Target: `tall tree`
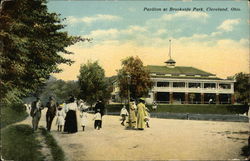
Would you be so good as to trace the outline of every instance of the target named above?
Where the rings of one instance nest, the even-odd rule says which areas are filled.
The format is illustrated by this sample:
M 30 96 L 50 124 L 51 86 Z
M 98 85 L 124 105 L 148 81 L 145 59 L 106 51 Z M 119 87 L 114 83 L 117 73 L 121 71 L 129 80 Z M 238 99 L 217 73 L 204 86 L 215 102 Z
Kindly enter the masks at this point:
M 81 65 L 80 70 L 80 74 L 78 77 L 80 88 L 80 96 L 78 96 L 89 104 L 92 105 L 99 99 L 109 99 L 110 95 L 110 92 L 107 81 L 105 81 L 105 73 L 103 68 L 99 65 L 97 61 L 93 62 L 93 63 L 89 61 L 85 64 Z
M 45 85 L 40 95 L 41 99 L 43 102 L 47 102 L 49 96 L 54 96 L 59 103 L 64 101 L 68 100 L 70 96 L 78 97 L 80 92 L 80 88 L 78 82 L 76 81 L 71 81 L 55 80 L 51 80 L 51 79 L 46 82 L 46 87 Z
M 129 57 L 123 60 L 122 61 L 122 70 L 121 68 L 118 72 L 118 82 L 120 90 L 120 96 L 123 98 L 127 98 L 128 96 L 128 92 L 130 92 L 130 94 L 129 95 L 135 99 L 137 99 L 140 97 L 147 95 L 149 91 L 152 87 L 153 86 L 153 82 L 150 79 L 149 71 L 143 66 L 143 63 L 138 56 L 134 57 Z
M 45 0 L 20 0 L 8 1 L 4 0 L 1 4 L 0 17 L 0 41 L 1 39 L 0 48 L 1 52 L 0 59 L 1 68 L 0 72 L 1 76 L 0 84 L 1 92 L 1 101 L 9 101 L 8 95 L 13 94 L 18 98 L 28 93 L 33 92 L 40 86 L 44 84 L 49 77 L 51 73 L 54 73 L 62 71 L 58 67 L 59 64 L 66 64 L 70 65 L 73 61 L 63 58 L 63 54 L 73 54 L 65 49 L 65 48 L 79 41 L 84 40 L 79 37 L 68 36 L 68 33 L 62 30 L 65 26 L 61 24 L 62 20 L 59 14 L 48 12 Z
M 243 73 L 241 72 L 242 73 L 238 73 L 235 75 L 235 79 L 236 81 L 234 87 L 235 87 L 235 91 L 236 99 L 238 102 L 245 103 L 250 103 L 250 74 Z

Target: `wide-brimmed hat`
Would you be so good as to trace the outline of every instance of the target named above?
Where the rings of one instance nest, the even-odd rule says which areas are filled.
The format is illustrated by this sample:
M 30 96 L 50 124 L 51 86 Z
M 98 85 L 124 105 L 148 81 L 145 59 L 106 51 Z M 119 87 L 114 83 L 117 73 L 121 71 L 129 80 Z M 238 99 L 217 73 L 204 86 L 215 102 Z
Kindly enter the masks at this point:
M 143 97 L 139 98 L 139 100 L 145 101 L 145 98 L 141 98 Z

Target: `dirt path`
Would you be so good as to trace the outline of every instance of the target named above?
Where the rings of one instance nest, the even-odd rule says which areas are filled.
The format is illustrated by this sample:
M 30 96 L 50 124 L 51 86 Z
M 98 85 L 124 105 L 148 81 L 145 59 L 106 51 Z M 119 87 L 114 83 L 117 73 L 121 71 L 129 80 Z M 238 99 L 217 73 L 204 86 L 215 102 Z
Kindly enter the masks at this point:
M 168 160 L 172 159 L 187 160 L 216 160 L 239 159 L 245 159 L 241 155 L 241 148 L 245 145 L 247 145 L 247 139 L 250 131 L 248 123 L 226 122 L 202 121 L 181 120 L 161 119 L 150 119 L 150 127 L 143 131 L 133 130 L 126 130 L 120 124 L 118 116 L 103 116 L 103 128 L 100 130 L 93 130 L 93 116 L 89 114 L 87 127 L 85 132 L 81 132 L 81 127 L 78 128 L 80 132 L 73 134 L 63 134 L 56 131 L 55 120 L 54 120 L 51 132 L 66 154 L 67 160 L 71 161 L 90 160 Z M 45 111 L 43 111 L 43 115 L 41 119 L 40 125 L 45 126 Z M 22 123 L 31 123 L 31 119 L 29 118 Z

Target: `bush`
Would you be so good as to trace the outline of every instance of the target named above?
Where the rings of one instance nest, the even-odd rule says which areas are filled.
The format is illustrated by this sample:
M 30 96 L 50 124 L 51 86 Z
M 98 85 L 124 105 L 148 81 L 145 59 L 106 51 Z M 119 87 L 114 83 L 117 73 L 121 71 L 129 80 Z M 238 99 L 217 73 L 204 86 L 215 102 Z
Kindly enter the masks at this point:
M 215 104 L 207 105 L 209 104 L 203 105 L 193 105 L 189 104 L 185 105 L 175 105 L 165 104 L 161 104 L 157 106 L 157 110 L 153 112 L 152 105 L 146 105 L 149 109 L 151 112 L 162 113 L 183 113 L 202 114 L 242 114 L 248 111 L 248 106 L 246 105 L 213 105 Z M 122 108 L 122 104 L 111 104 L 106 106 L 108 112 L 120 112 L 121 108 Z

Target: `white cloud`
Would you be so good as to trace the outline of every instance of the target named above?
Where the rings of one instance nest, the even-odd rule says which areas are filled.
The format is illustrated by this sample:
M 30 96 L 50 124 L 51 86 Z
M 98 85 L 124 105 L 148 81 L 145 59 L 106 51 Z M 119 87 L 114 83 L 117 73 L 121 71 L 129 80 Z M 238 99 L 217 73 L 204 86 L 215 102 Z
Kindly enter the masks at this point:
M 183 17 L 193 19 L 204 19 L 209 18 L 209 15 L 207 13 L 203 12 L 185 12 L 182 11 L 178 12 L 174 14 L 167 14 L 163 15 L 161 19 L 169 21 L 170 20 L 177 18 L 181 18 Z
M 232 31 L 235 25 L 239 24 L 240 20 L 241 19 L 228 19 L 224 21 L 223 21 L 221 25 L 216 28 L 222 30 L 227 31 Z
M 106 30 L 98 30 L 90 31 L 92 32 L 88 35 L 86 36 L 89 37 L 96 39 L 101 38 L 106 38 L 104 39 L 108 40 L 116 38 L 119 33 L 120 32 L 116 29 L 110 29 Z
M 156 35 L 162 35 L 167 33 L 167 30 L 165 29 L 158 29 L 155 34 Z
M 147 30 L 145 27 L 138 26 L 136 25 L 132 25 L 130 26 L 129 26 L 125 29 L 121 29 L 121 30 L 113 28 L 105 30 L 97 30 L 91 31 L 89 35 L 84 35 L 84 37 L 90 37 L 97 40 L 97 39 L 101 40 L 100 39 L 104 40 L 100 43 L 103 43 L 110 40 L 112 41 L 116 39 L 116 40 L 121 39 L 124 37 L 127 37 L 129 35 L 137 35 L 137 37 L 139 33 L 143 33 L 148 31 Z
M 122 19 L 118 16 L 110 15 L 99 14 L 94 16 L 89 17 L 85 17 L 81 19 L 81 21 L 87 23 L 91 23 L 97 21 L 105 21 L 103 20 L 112 21 L 116 21 Z
M 126 34 L 128 34 L 126 33 L 131 34 L 139 32 L 146 32 L 147 31 L 146 27 L 143 27 L 135 25 L 132 25 L 130 26 L 126 29 L 125 30 L 121 30 L 121 32 Z
M 71 24 L 83 22 L 87 24 L 90 24 L 94 22 L 101 21 L 117 21 L 121 19 L 121 17 L 113 15 L 101 14 L 97 14 L 99 15 L 90 16 L 79 18 L 72 16 L 67 17 L 68 24 L 69 23 Z
M 77 18 L 73 16 L 70 16 L 66 18 L 67 22 L 67 23 L 71 24 L 75 24 L 75 23 L 79 22 L 79 18 Z

